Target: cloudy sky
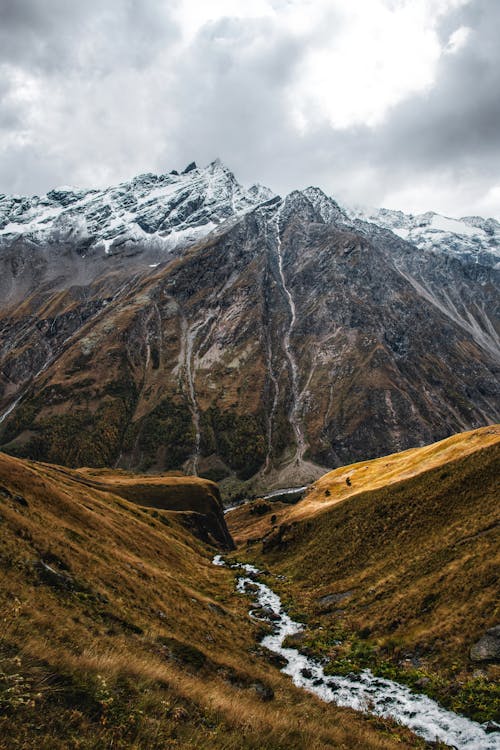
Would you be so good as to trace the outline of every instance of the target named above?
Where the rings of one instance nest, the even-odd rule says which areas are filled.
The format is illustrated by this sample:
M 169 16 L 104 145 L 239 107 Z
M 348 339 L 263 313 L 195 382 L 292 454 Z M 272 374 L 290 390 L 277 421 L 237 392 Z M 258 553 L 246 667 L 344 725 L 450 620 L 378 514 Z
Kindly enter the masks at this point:
M 58 185 L 101 186 L 115 183 L 144 172 L 165 172 L 194 160 L 203 165 L 219 156 L 245 185 L 258 180 L 281 193 L 315 183 L 344 203 L 392 207 L 414 212 L 434 209 L 449 215 L 480 214 L 500 217 L 500 0 L 105 0 L 0 0 L 0 193 L 38 194 Z

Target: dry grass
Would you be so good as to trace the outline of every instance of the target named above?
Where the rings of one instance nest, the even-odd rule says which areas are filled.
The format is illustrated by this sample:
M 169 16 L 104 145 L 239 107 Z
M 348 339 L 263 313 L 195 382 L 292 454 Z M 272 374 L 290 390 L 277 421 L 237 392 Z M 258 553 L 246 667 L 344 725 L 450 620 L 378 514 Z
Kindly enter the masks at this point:
M 301 502 L 294 506 L 276 503 L 273 507 L 272 513 L 276 515 L 276 523 L 290 523 L 306 520 L 331 509 L 335 505 L 362 493 L 391 485 L 413 477 L 457 459 L 468 456 L 478 450 L 500 442 L 500 425 L 494 425 L 459 434 L 430 445 L 375 459 L 341 467 L 325 474 L 313 484 Z M 244 544 L 249 540 L 262 538 L 269 530 L 269 520 L 252 513 L 252 505 L 245 505 L 227 515 L 232 535 L 238 545 Z
M 88 474 L 0 455 L 0 619 L 0 748 L 48 750 L 115 748 L 209 748 L 271 750 L 290 749 L 422 747 L 422 743 L 388 723 L 375 721 L 325 704 L 300 691 L 270 663 L 257 644 L 259 632 L 247 615 L 248 602 L 234 591 L 233 573 L 211 565 L 211 551 L 178 524 L 176 512 L 137 507 L 118 495 L 95 487 Z
M 187 510 L 205 513 L 213 509 L 213 505 L 221 505 L 220 497 L 217 485 L 213 482 L 193 476 L 151 475 L 143 475 L 130 473 L 122 471 L 87 469 L 78 469 L 78 474 L 91 486 L 103 491 L 111 492 L 125 499 L 145 506 L 159 508 L 165 510 Z
M 498 562 L 500 430 L 498 426 L 460 435 L 428 447 L 337 470 L 317 481 L 309 495 L 295 507 L 280 507 L 274 526 L 270 522 L 271 509 L 262 516 L 252 515 L 251 507 L 229 514 L 229 526 L 241 542 L 242 514 L 249 518 L 247 534 L 251 540 L 265 529 L 264 542 L 247 545 L 245 555 L 288 577 L 281 591 L 295 611 L 302 614 L 310 625 L 306 646 L 329 657 L 340 668 L 371 665 L 408 681 L 426 679 L 430 692 L 451 705 L 481 718 L 491 716 L 495 695 L 492 685 L 498 671 L 494 665 L 481 665 L 481 675 L 469 658 L 470 647 L 488 628 L 498 623 Z M 340 595 L 326 607 L 319 599 L 330 594 Z M 351 477 L 351 487 L 346 486 L 345 477 Z

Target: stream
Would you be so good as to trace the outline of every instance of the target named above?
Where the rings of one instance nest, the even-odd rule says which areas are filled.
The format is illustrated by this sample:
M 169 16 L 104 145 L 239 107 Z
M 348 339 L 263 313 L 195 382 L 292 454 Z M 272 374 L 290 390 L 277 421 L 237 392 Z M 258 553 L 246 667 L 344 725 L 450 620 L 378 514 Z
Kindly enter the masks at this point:
M 256 567 L 248 564 L 227 564 L 220 554 L 213 557 L 213 564 L 241 570 L 246 574 L 237 579 L 237 592 L 247 593 L 250 586 L 257 606 L 264 608 L 279 619 L 269 621 L 275 631 L 262 639 L 261 645 L 284 658 L 287 663 L 281 671 L 290 676 L 296 686 L 315 694 L 323 701 L 384 717 L 390 717 L 428 741 L 439 740 L 459 750 L 500 750 L 500 732 L 487 733 L 481 724 L 449 711 L 425 695 L 413 693 L 408 687 L 384 678 L 377 677 L 368 669 L 345 676 L 326 675 L 322 665 L 316 660 L 302 654 L 296 648 L 285 648 L 282 644 L 286 637 L 302 631 L 304 626 L 290 618 L 283 608 L 279 596 L 270 588 L 256 579 L 260 572 Z

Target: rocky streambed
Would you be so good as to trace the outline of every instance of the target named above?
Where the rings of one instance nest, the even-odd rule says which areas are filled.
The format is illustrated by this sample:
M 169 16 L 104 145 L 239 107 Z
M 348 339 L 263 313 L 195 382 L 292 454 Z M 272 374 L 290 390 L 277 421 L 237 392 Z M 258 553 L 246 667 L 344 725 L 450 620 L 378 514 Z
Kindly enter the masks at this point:
M 425 695 L 413 693 L 408 687 L 384 678 L 377 677 L 368 669 L 345 676 L 326 675 L 322 666 L 317 660 L 300 653 L 297 649 L 283 646 L 286 637 L 303 631 L 303 625 L 292 620 L 283 608 L 280 598 L 272 589 L 258 579 L 260 572 L 254 565 L 237 563 L 228 565 L 220 555 L 215 555 L 213 565 L 229 567 L 243 571 L 237 582 L 237 590 L 242 593 L 251 593 L 259 610 L 259 616 L 268 620 L 273 625 L 273 632 L 262 640 L 261 645 L 286 660 L 286 664 L 281 671 L 290 676 L 296 686 L 313 693 L 326 702 L 385 717 L 389 717 L 406 726 L 427 741 L 440 741 L 460 750 L 500 750 L 500 732 L 488 733 L 482 725 L 446 709 Z

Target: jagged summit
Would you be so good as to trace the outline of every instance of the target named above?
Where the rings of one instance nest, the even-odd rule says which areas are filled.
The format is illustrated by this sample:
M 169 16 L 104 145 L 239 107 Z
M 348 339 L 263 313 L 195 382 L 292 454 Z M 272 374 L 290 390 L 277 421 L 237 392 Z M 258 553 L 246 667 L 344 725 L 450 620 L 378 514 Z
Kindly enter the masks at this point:
M 318 187 L 310 186 L 303 191 L 304 195 L 308 198 L 320 215 L 325 223 L 341 224 L 347 226 L 352 226 L 352 222 L 347 214 L 334 199 L 328 196 Z
M 239 184 L 233 173 L 218 158 L 204 168 L 199 168 L 193 161 L 179 174 L 176 170 L 160 175 L 149 173 L 140 175 L 127 182 L 104 189 L 80 189 L 66 186 L 51 190 L 46 195 L 30 197 L 0 196 L 0 240 L 11 242 L 18 235 L 36 243 L 44 242 L 55 243 L 76 238 L 90 248 L 101 249 L 103 254 L 112 254 L 115 248 L 126 243 L 152 243 L 167 250 L 180 243 L 193 241 L 205 235 L 226 220 L 242 213 L 275 195 L 269 189 L 254 185 L 247 190 Z
M 78 243 L 82 253 L 111 255 L 128 245 L 142 244 L 160 251 L 167 251 L 200 239 L 222 224 L 278 196 L 270 189 L 257 183 L 246 189 L 240 184 L 233 172 L 217 157 L 205 167 L 199 167 L 194 160 L 180 172 L 175 169 L 165 174 L 144 173 L 117 185 L 102 189 L 83 189 L 67 185 L 56 187 L 42 196 L 21 196 L 0 194 L 0 247 L 21 238 L 36 244 Z M 430 211 L 418 216 L 388 209 L 367 209 L 342 207 L 318 187 L 311 186 L 301 191 L 293 191 L 282 199 L 285 205 L 305 210 L 304 198 L 312 205 L 319 221 L 349 230 L 368 231 L 362 226 L 367 222 L 388 230 L 421 250 L 460 255 L 498 267 L 500 256 L 500 222 L 475 216 L 452 219 Z

